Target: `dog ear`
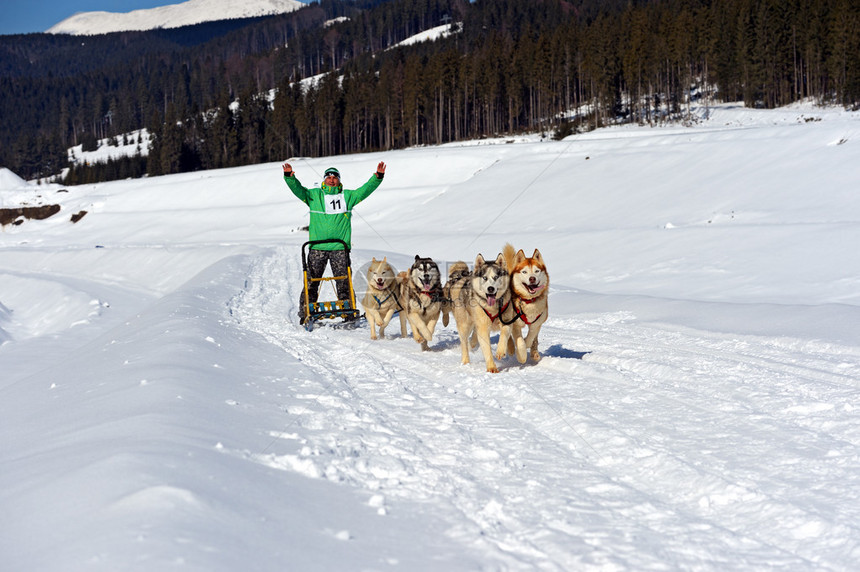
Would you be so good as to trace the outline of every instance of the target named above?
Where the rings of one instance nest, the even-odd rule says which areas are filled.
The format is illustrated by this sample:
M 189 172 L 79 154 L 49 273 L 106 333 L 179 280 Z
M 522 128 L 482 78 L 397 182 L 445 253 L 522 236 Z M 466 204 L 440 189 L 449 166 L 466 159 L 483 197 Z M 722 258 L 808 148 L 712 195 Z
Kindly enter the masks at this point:
M 502 253 L 499 253 L 495 261 L 495 263 L 502 267 L 503 268 L 505 268 L 505 261 Z
M 542 258 L 541 254 L 538 249 L 535 249 L 532 258 L 537 260 L 541 262 L 543 261 Z
M 384 256 L 381 262 L 387 262 L 387 256 Z M 375 258 L 374 259 L 375 261 Z
M 372 257 L 372 263 L 376 263 L 377 261 L 378 260 L 374 257 L 376 256 Z
M 518 264 L 525 260 L 526 256 L 523 250 L 521 249 L 517 252 L 516 259 L 516 263 Z
M 415 262 L 418 262 L 419 261 L 421 257 L 420 256 L 416 254 L 415 257 Z
M 485 264 L 485 261 L 482 255 L 482 254 L 479 253 L 476 258 L 474 267 L 477 271 L 477 269 Z

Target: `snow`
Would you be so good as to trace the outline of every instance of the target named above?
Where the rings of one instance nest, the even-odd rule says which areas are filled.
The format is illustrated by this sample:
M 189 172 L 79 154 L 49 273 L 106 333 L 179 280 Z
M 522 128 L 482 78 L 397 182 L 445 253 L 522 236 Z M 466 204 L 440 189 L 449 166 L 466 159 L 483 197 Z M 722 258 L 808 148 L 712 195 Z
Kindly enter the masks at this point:
M 185 2 L 152 8 L 121 12 L 92 11 L 76 13 L 48 29 L 46 33 L 81 35 L 93 35 L 125 31 L 165 28 L 174 28 L 218 20 L 246 18 L 286 13 L 302 8 L 306 4 L 297 0 L 186 0 Z
M 0 170 L 0 208 L 14 208 L 39 206 L 44 204 L 43 189 L 37 185 L 26 181 L 8 168 L 2 167 Z
M 487 374 L 477 350 L 470 365 L 460 365 L 456 329 L 440 325 L 427 353 L 391 325 L 386 339 L 371 342 L 368 330 L 301 329 L 296 320 L 306 208 L 286 190 L 279 163 L 72 187 L 45 185 L 13 192 L 17 202 L 28 192 L 63 207 L 53 218 L 5 227 L 0 236 L 0 543 L 4 569 L 15 570 L 693 570 L 854 570 L 860 554 L 860 197 L 860 115 L 808 105 L 766 112 L 723 105 L 698 109 L 690 127 L 613 127 L 554 141 L 525 137 L 316 159 L 289 158 L 302 182 L 313 185 L 327 166 L 338 166 L 347 185 L 360 185 L 382 159 L 389 165 L 384 183 L 355 210 L 353 264 L 358 289 L 370 258 L 384 256 L 401 270 L 418 254 L 432 257 L 444 268 L 454 260 L 496 255 L 507 240 L 528 253 L 539 247 L 551 274 L 550 316 L 540 335 L 541 362 L 500 361 L 500 374 Z M 73 225 L 68 216 L 84 210 L 89 214 Z
M 323 28 L 327 28 L 333 25 L 344 22 L 349 21 L 349 18 L 345 16 L 342 16 L 327 20 L 323 24 Z
M 9 169 L 4 167 L 5 168 L 0 168 L 0 191 L 12 190 L 27 186 L 27 182 Z
M 409 37 L 409 38 L 395 45 L 395 47 L 412 45 L 428 41 L 434 41 L 438 39 L 444 38 L 454 33 L 460 32 L 462 28 L 462 23 L 445 24 L 434 27 Z
M 120 158 L 139 155 L 144 156 L 148 155 L 151 142 L 151 136 L 146 128 L 130 132 L 124 142 L 122 138 L 115 140 L 108 138 L 98 140 L 97 149 L 92 151 L 83 151 L 83 145 L 79 144 L 68 150 L 68 157 L 71 162 L 78 164 L 106 163 L 110 160 L 115 160 Z

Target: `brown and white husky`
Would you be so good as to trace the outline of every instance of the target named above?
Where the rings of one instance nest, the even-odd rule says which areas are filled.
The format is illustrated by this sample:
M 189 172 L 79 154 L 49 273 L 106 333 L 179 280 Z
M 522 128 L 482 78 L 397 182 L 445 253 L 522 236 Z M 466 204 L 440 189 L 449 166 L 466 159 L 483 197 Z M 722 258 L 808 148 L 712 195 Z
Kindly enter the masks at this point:
M 540 252 L 536 249 L 531 257 L 527 257 L 521 248 L 517 253 L 511 244 L 506 244 L 503 250 L 505 265 L 510 275 L 513 308 L 516 318 L 512 325 L 512 341 L 518 361 L 524 364 L 527 360 L 527 353 L 529 350 L 534 363 L 542 359 L 538 350 L 538 337 L 541 327 L 548 317 L 548 301 L 549 277 L 546 266 Z M 523 339 L 523 328 L 528 325 L 528 334 Z M 514 350 L 509 343 L 509 351 Z

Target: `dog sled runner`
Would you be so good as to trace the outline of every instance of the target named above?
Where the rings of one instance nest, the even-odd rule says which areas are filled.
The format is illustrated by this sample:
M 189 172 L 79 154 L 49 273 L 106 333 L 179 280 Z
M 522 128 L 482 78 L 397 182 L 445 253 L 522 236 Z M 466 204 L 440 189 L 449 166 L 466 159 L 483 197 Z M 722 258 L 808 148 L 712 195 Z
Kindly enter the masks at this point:
M 302 247 L 303 284 L 305 305 L 305 319 L 303 323 L 306 330 L 312 331 L 315 324 L 321 320 L 338 319 L 343 320 L 329 325 L 355 327 L 361 314 L 356 305 L 355 294 L 353 286 L 350 253 L 349 246 L 341 239 L 326 239 L 305 242 Z M 346 256 L 346 275 L 336 276 L 325 276 L 318 278 L 309 277 L 308 252 L 311 246 L 324 243 L 338 243 L 343 246 Z M 346 280 L 348 285 L 348 299 L 339 299 L 313 302 L 309 302 L 309 283 L 314 282 L 331 282 L 337 298 L 337 289 L 334 281 Z M 318 293 L 322 297 L 322 287 Z

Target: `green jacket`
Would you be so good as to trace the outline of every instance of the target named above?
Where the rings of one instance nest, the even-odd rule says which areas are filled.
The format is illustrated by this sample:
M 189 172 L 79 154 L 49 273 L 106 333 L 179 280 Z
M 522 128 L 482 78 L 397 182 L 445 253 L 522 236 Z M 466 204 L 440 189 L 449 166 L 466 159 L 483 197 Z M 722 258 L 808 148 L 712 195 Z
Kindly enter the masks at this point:
M 339 239 L 344 241 L 351 249 L 351 217 L 353 207 L 369 196 L 383 181 L 375 174 L 363 185 L 356 190 L 343 189 L 342 184 L 335 187 L 329 187 L 323 183 L 319 188 L 308 189 L 302 185 L 293 174 L 284 176 L 285 181 L 294 195 L 310 207 L 309 240 Z M 338 243 L 329 243 L 311 247 L 320 250 L 340 250 L 344 247 Z

